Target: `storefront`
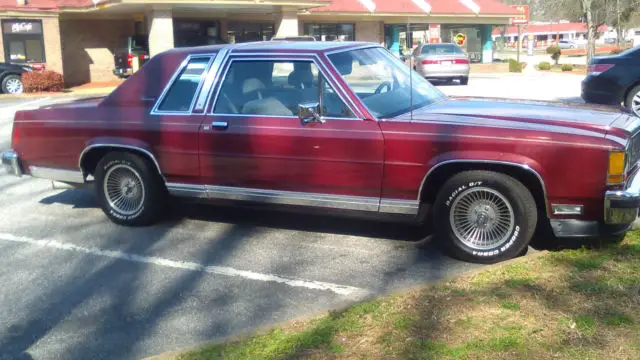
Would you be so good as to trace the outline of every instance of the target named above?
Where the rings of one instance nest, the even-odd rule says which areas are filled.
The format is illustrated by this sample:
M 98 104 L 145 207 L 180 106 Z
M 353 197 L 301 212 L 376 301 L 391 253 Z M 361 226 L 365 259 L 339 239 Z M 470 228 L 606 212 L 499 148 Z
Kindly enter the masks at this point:
M 2 28 L 2 33 L 4 48 L 4 58 L 13 63 L 36 64 L 42 64 L 46 62 L 45 55 L 42 20 L 20 19 L 1 20 Z
M 47 68 L 63 73 L 67 85 L 113 80 L 114 56 L 123 46 L 124 41 L 134 41 L 148 48 L 150 56 L 175 47 L 254 41 L 267 41 L 275 37 L 310 35 L 318 41 L 363 41 L 381 44 L 397 54 L 410 52 L 413 47 L 426 42 L 455 42 L 465 49 L 474 61 L 491 62 L 493 53 L 491 32 L 493 27 L 508 25 L 515 12 L 508 6 L 494 0 L 274 0 L 267 3 L 250 0 L 232 0 L 221 2 L 194 0 L 169 1 L 163 0 L 73 0 L 20 2 L 0 0 L 0 16 L 2 27 L 0 61 L 35 64 L 44 62 Z

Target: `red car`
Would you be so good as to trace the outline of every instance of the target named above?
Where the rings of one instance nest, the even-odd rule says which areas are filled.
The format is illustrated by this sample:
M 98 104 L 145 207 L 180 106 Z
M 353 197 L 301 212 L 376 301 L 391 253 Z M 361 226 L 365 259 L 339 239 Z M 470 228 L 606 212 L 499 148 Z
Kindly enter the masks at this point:
M 146 225 L 158 220 L 168 195 L 205 199 L 220 199 L 315 207 L 426 221 L 454 256 L 465 260 L 489 263 L 519 255 L 537 231 L 551 230 L 558 238 L 622 235 L 638 217 L 640 182 L 637 164 L 640 158 L 640 119 L 620 109 L 561 105 L 549 103 L 447 97 L 381 47 L 363 42 L 272 42 L 175 49 L 156 56 L 107 97 L 15 113 L 11 150 L 2 159 L 12 173 L 71 183 L 94 183 L 101 208 L 112 221 L 124 225 Z

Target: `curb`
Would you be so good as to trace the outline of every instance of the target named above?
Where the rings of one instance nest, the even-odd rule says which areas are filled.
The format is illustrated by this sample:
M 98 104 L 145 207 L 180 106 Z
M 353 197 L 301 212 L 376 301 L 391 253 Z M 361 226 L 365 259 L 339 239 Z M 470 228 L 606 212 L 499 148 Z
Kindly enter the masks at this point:
M 541 257 L 550 253 L 547 249 L 542 251 L 528 252 L 527 255 L 504 261 L 497 264 L 489 265 L 485 265 L 462 273 L 455 276 L 445 277 L 437 281 L 411 286 L 405 288 L 382 292 L 365 296 L 357 300 L 344 300 L 339 304 L 323 311 L 297 317 L 293 319 L 257 327 L 251 330 L 242 331 L 237 334 L 228 336 L 215 340 L 201 343 L 192 346 L 170 351 L 144 358 L 141 360 L 174 360 L 183 353 L 199 349 L 206 346 L 215 345 L 245 339 L 253 335 L 260 335 L 277 328 L 282 327 L 298 322 L 303 322 L 330 315 L 331 312 L 341 312 L 356 304 L 382 297 L 398 295 L 409 292 L 418 291 L 459 278 L 472 276 L 482 272 L 490 268 L 497 269 L 516 263 L 527 261 Z
M 6 94 L 1 94 L 0 99 L 24 98 L 41 97 L 63 97 L 67 96 L 90 95 L 107 95 L 111 93 L 116 87 L 108 87 L 106 88 L 99 88 L 87 89 L 71 90 L 60 92 L 44 92 L 32 93 L 12 94 L 14 95 Z

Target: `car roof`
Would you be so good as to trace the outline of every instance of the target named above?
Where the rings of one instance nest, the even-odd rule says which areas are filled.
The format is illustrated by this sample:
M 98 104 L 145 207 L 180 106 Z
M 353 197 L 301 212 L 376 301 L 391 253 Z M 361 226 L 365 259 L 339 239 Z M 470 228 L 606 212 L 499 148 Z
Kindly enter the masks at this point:
M 223 48 L 228 48 L 231 52 L 238 53 L 260 51 L 272 52 L 279 51 L 323 52 L 353 48 L 365 46 L 380 46 L 379 44 L 367 42 L 343 42 L 337 41 L 333 42 L 313 41 L 295 41 L 277 40 L 271 41 L 252 42 L 236 44 L 228 44 L 210 45 L 187 48 L 175 48 L 168 51 L 174 53 L 214 53 Z

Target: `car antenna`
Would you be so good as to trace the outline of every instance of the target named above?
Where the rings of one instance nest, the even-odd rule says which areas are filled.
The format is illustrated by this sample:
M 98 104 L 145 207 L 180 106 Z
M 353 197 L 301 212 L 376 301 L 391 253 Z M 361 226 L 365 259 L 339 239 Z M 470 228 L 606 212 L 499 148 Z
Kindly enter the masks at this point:
M 409 63 L 410 97 L 410 121 L 413 121 L 413 86 L 412 82 L 413 68 L 413 52 L 411 52 L 409 56 Z M 410 22 L 411 21 L 407 20 L 406 39 L 411 41 L 411 50 L 413 46 L 412 32 L 411 34 L 410 30 Z

